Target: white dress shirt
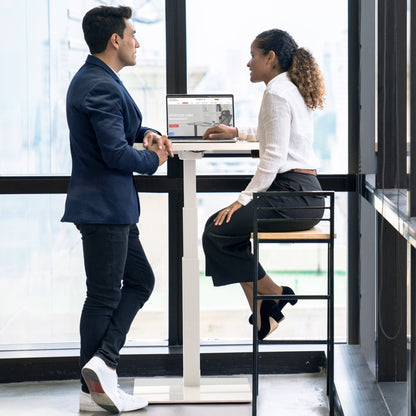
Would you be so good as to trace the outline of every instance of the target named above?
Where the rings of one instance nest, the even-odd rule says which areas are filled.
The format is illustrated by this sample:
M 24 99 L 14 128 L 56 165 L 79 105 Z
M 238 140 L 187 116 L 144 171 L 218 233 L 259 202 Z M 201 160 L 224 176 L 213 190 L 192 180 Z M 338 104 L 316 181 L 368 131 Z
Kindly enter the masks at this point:
M 282 173 L 296 168 L 305 169 L 315 169 L 319 168 L 319 162 L 313 151 L 313 111 L 307 107 L 297 87 L 290 79 L 288 73 L 284 72 L 278 75 L 269 82 L 264 92 L 258 119 L 257 136 L 259 143 L 259 152 L 260 160 L 256 172 L 245 190 L 239 194 L 238 202 L 245 205 L 252 200 L 253 193 L 267 191 L 278 173 Z

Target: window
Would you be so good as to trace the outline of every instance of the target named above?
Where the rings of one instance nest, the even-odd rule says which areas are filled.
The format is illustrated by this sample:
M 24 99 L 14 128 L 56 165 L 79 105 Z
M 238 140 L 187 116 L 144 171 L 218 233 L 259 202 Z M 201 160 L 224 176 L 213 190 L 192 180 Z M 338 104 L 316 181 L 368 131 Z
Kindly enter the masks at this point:
M 254 84 L 250 82 L 248 69 L 246 65 L 250 58 L 250 46 L 255 37 L 263 31 L 276 27 L 288 31 L 299 45 L 309 49 L 317 61 L 324 76 L 327 93 L 325 110 L 315 112 L 315 149 L 321 160 L 320 173 L 347 173 L 347 153 L 348 134 L 347 121 L 348 96 L 347 63 L 347 0 L 320 0 L 312 2 L 305 0 L 286 2 L 279 0 L 260 0 L 254 4 L 250 0 L 228 1 L 214 0 L 210 2 L 195 1 L 187 1 L 188 93 L 233 93 L 235 98 L 236 125 L 248 127 L 257 125 L 257 117 L 265 84 Z M 207 22 L 206 30 L 201 31 L 201 21 Z M 200 164 L 200 172 L 204 173 L 205 165 Z M 208 165 L 205 170 L 210 171 L 209 162 L 203 162 Z
M 81 23 L 84 15 L 91 7 L 98 6 L 103 2 L 66 1 L 58 2 L 41 1 L 33 2 L 19 0 L 2 2 L 0 9 L 0 22 L 7 32 L 15 35 L 13 41 L 2 44 L 2 52 L 10 64 L 1 66 L 0 127 L 1 133 L 0 175 L 57 175 L 70 174 L 71 168 L 68 131 L 65 112 L 66 93 L 70 81 L 85 61 L 89 51 L 83 37 Z M 134 10 L 132 21 L 137 32 L 136 36 L 140 44 L 136 66 L 122 69 L 120 75 L 143 113 L 145 125 L 165 131 L 164 105 L 165 83 L 165 31 L 163 1 L 142 2 L 137 0 L 129 2 Z M 108 1 L 109 5 L 118 5 L 117 1 Z
M 13 41 L 3 43 L 0 49 L 10 64 L 1 66 L 0 125 L 1 134 L 0 175 L 69 175 L 71 170 L 69 138 L 65 112 L 66 92 L 70 81 L 87 57 L 88 50 L 83 37 L 81 22 L 85 13 L 93 7 L 102 5 L 102 1 L 41 1 L 31 2 L 17 0 L 2 2 L 0 6 L 0 23 L 7 33 L 13 34 Z M 7 345 L 14 345 L 18 348 L 41 343 L 45 345 L 78 342 L 79 317 L 85 296 L 85 276 L 80 234 L 73 225 L 60 223 L 64 208 L 65 195 L 44 195 L 0 195 L 0 287 L 7 295 L 0 306 L 0 349 Z M 146 1 L 128 1 L 134 11 L 132 19 L 140 46 L 136 66 L 121 71 L 121 77 L 143 113 L 145 125 L 164 130 L 164 114 L 165 74 L 165 38 L 164 1 Z M 167 277 L 168 273 L 167 222 L 168 203 L 166 194 L 141 194 L 142 213 L 139 225 L 141 240 L 156 275 L 156 285 L 152 297 L 137 317 L 128 336 L 128 342 L 160 342 L 167 339 Z M 158 232 L 154 232 L 155 217 L 158 221 Z M 107 1 L 108 5 L 119 5 L 118 1 Z
M 0 195 L 0 203 L 0 290 L 4 295 L 0 308 L 0 350 L 8 345 L 19 346 L 41 344 L 79 343 L 79 319 L 86 292 L 81 235 L 72 224 L 59 223 L 66 195 Z M 142 243 L 154 272 L 156 280 L 155 288 L 152 296 L 136 317 L 127 338 L 129 343 L 160 342 L 167 339 L 167 289 L 168 228 L 166 214 L 168 208 L 167 196 L 163 194 L 141 194 L 141 217 L 138 225 Z M 159 231 L 154 233 L 155 216 L 157 216 Z
M 331 1 L 327 0 L 310 1 L 304 0 L 289 2 L 278 0 L 260 0 L 255 3 L 248 0 L 219 1 L 187 1 L 187 35 L 188 93 L 233 93 L 235 100 L 236 125 L 242 127 L 256 127 L 258 113 L 265 85 L 251 83 L 246 65 L 250 58 L 250 46 L 255 37 L 262 32 L 276 27 L 288 31 L 299 45 L 309 49 L 317 61 L 324 76 L 327 92 L 325 109 L 315 111 L 315 150 L 321 161 L 320 173 L 347 173 L 348 118 L 347 39 L 348 33 L 347 10 L 348 2 L 344 0 Z M 201 293 L 201 337 L 207 339 L 251 338 L 251 326 L 243 324 L 250 313 L 239 284 L 221 288 L 214 288 L 210 279 L 204 276 L 204 256 L 201 246 L 200 253 Z M 282 256 L 278 262 L 274 262 L 272 273 L 281 284 L 292 285 L 300 293 L 307 290 L 303 285 L 305 273 L 309 274 L 306 280 L 325 289 L 325 276 L 320 272 L 322 257 L 318 247 L 305 249 L 301 247 L 278 248 L 280 254 L 276 254 L 276 247 L 263 248 L 266 258 Z M 336 242 L 336 290 L 337 338 L 346 338 L 346 266 L 347 250 L 346 233 L 341 232 L 347 221 L 347 204 L 346 195 L 336 195 L 336 229 L 339 237 Z M 209 157 L 197 162 L 198 174 L 254 174 L 258 160 L 247 158 L 215 158 Z M 237 199 L 238 194 L 199 194 L 198 212 L 200 224 L 199 235 L 202 234 L 204 224 L 210 215 Z M 324 335 L 326 317 L 323 303 L 321 310 L 316 312 L 323 323 L 312 325 L 313 317 L 297 335 L 292 332 L 288 324 L 282 326 L 278 338 L 306 336 L 314 339 Z M 293 310 L 284 314 L 305 314 L 309 307 L 308 302 L 301 302 Z M 205 29 L 200 30 L 202 21 Z M 289 260 L 281 263 L 282 258 Z

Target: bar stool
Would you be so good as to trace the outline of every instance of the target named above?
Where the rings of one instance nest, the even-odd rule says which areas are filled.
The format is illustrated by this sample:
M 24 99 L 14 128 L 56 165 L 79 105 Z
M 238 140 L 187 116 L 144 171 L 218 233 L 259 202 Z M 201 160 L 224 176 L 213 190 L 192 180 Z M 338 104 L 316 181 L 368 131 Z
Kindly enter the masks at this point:
M 327 300 L 327 337 L 326 342 L 327 348 L 327 394 L 329 398 L 330 415 L 334 416 L 334 237 L 334 192 L 304 192 L 286 191 L 284 192 L 262 192 L 253 194 L 254 209 L 253 230 L 252 236 L 253 240 L 254 267 L 253 290 L 253 373 L 252 396 L 252 415 L 257 416 L 258 381 L 259 373 L 258 365 L 260 344 L 276 344 L 282 342 L 270 340 L 258 340 L 257 320 L 258 312 L 258 301 L 267 299 L 292 301 L 297 299 L 322 300 Z M 258 279 L 259 243 L 320 243 L 327 244 L 328 261 L 327 272 L 327 293 L 320 295 L 257 295 Z M 265 222 L 276 223 L 289 220 L 284 218 L 270 219 L 262 219 L 258 217 L 261 210 L 279 209 L 279 207 L 260 207 L 257 200 L 263 196 L 269 196 L 274 194 L 287 197 L 320 196 L 325 198 L 325 207 L 324 216 L 317 226 L 309 230 L 304 231 L 288 232 L 258 231 Z M 293 207 L 293 209 L 299 210 L 300 208 Z M 301 208 L 305 210 L 314 208 Z M 295 220 L 291 217 L 290 221 Z

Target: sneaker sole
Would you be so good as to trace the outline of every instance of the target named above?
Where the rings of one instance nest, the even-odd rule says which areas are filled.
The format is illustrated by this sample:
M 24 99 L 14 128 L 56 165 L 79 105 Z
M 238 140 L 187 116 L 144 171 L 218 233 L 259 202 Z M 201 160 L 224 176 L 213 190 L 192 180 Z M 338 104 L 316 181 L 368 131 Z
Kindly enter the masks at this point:
M 90 392 L 91 396 L 95 403 L 104 409 L 112 413 L 121 413 L 117 406 L 113 401 L 106 393 L 102 386 L 98 376 L 95 371 L 88 368 L 82 368 L 82 375 L 87 385 Z

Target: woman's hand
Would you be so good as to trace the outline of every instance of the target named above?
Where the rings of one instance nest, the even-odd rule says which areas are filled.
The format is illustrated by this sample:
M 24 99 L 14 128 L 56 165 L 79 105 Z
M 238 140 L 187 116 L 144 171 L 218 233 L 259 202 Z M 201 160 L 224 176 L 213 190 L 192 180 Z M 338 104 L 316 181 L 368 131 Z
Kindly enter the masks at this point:
M 223 221 L 225 220 L 227 224 L 230 220 L 234 212 L 241 208 L 243 205 L 237 201 L 234 202 L 234 203 L 220 211 L 219 212 L 214 220 L 214 225 L 222 225 Z
M 219 124 L 219 125 L 209 128 L 206 130 L 203 136 L 203 139 L 227 138 L 233 138 L 237 136 L 238 134 L 237 128 L 231 126 L 227 126 L 223 124 Z

